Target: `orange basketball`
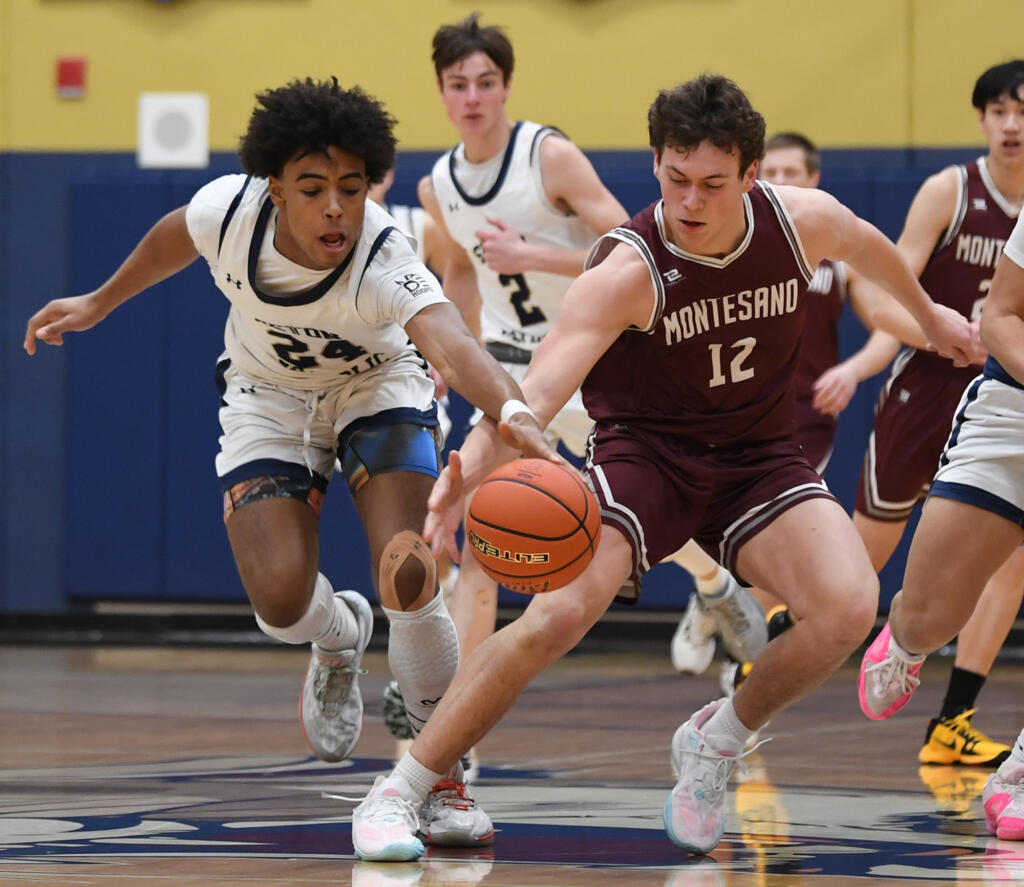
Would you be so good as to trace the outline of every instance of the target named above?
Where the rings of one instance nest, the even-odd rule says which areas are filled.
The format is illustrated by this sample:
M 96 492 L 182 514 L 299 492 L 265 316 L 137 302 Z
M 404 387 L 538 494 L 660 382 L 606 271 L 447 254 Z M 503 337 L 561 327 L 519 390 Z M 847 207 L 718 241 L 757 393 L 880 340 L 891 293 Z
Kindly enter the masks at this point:
M 519 459 L 496 469 L 481 483 L 471 500 L 465 524 L 467 539 L 477 560 L 488 575 L 511 590 L 528 594 L 550 591 L 562 587 L 580 575 L 590 562 L 596 549 L 601 529 L 600 511 L 596 497 L 575 469 L 540 459 Z

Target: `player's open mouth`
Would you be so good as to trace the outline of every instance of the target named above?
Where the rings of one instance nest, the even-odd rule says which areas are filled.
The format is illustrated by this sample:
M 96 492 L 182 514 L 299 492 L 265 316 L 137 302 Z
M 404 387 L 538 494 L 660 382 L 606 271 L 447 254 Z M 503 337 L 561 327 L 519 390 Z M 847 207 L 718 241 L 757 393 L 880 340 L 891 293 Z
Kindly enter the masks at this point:
M 1012 139 L 1007 139 L 1001 144 L 1005 150 L 1015 151 L 1020 150 L 1022 144 L 1020 140 Z
M 706 224 L 702 222 L 684 219 L 680 219 L 679 222 L 685 230 L 693 231 L 698 230 Z
M 333 251 L 338 251 L 342 249 L 345 243 L 346 239 L 344 235 L 339 233 L 325 235 L 319 238 L 328 250 Z

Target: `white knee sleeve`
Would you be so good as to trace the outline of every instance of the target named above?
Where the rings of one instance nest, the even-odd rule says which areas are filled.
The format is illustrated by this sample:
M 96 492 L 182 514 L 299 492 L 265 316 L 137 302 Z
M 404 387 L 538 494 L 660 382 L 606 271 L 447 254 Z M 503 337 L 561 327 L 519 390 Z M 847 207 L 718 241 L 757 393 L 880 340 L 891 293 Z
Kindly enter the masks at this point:
M 420 730 L 452 680 L 459 663 L 458 640 L 454 624 L 448 612 L 442 595 L 438 593 L 429 604 L 417 611 L 407 612 L 384 609 L 390 623 L 388 659 L 391 670 L 401 689 L 411 725 L 416 732 Z

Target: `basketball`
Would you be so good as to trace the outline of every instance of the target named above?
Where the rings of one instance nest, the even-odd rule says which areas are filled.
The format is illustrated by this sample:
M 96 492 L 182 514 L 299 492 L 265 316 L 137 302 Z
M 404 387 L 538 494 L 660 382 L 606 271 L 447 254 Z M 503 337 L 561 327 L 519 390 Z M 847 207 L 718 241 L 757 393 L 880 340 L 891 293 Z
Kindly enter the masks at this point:
M 564 586 L 581 574 L 590 562 L 596 549 L 601 529 L 600 511 L 596 497 L 579 474 L 572 468 L 541 459 L 519 459 L 498 468 L 481 483 L 470 501 L 465 528 L 471 549 L 486 574 L 511 590 L 527 594 L 547 592 Z

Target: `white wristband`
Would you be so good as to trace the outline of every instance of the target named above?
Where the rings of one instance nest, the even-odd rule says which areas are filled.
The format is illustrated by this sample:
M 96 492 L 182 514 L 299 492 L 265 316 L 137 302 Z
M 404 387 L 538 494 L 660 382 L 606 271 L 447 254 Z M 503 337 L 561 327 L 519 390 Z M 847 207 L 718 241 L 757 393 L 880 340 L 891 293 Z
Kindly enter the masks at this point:
M 514 399 L 510 399 L 503 404 L 500 414 L 500 420 L 507 423 L 513 415 L 520 413 L 526 413 L 536 421 L 536 416 L 524 402 Z

